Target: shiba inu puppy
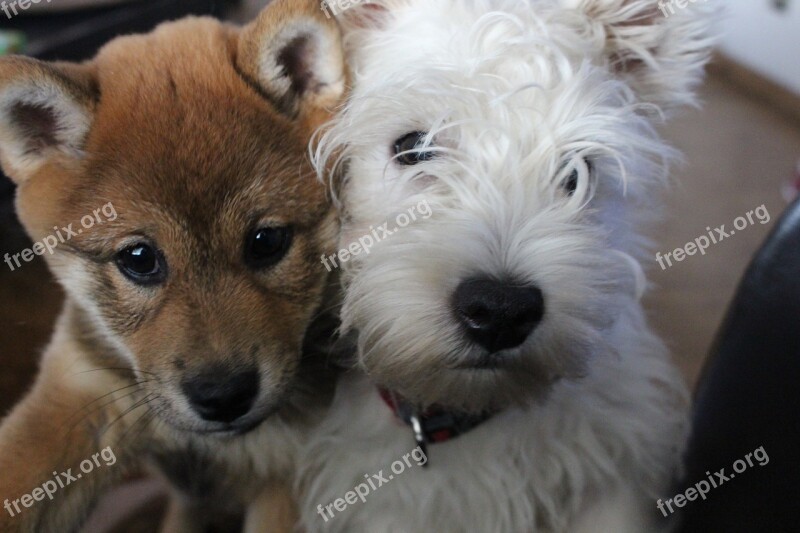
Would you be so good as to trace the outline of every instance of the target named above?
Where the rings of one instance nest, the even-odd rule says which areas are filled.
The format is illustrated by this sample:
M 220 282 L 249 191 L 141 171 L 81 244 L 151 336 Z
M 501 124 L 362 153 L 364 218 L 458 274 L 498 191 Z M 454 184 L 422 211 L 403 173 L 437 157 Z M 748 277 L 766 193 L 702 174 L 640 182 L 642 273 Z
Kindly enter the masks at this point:
M 338 227 L 336 215 L 308 160 L 308 141 L 343 96 L 346 84 L 339 30 L 313 0 L 276 0 L 251 24 L 240 30 L 203 17 L 163 25 L 149 35 L 118 38 L 86 64 L 50 64 L 16 56 L 0 60 L 0 154 L 3 170 L 18 184 L 18 214 L 33 240 L 54 245 L 36 247 L 67 292 L 67 301 L 33 389 L 0 426 L 0 531 L 76 531 L 101 491 L 147 464 L 163 474 L 180 496 L 169 512 L 165 531 L 220 529 L 281 530 L 292 526 L 292 516 L 242 517 L 247 507 L 261 511 L 289 480 L 298 443 L 329 398 L 322 349 L 329 331 L 324 302 L 333 281 L 317 258 L 335 249 Z

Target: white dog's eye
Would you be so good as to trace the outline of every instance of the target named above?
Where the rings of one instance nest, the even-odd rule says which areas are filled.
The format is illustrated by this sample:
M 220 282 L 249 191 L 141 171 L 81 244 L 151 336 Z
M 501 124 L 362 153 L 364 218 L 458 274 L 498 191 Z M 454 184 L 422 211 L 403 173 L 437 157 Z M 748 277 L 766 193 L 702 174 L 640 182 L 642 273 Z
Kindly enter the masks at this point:
M 582 168 L 580 163 L 574 167 L 569 175 L 564 182 L 563 187 L 569 195 L 573 195 L 576 192 L 579 185 Z M 592 162 L 587 159 L 582 159 L 581 162 L 585 168 L 588 176 L 591 177 L 593 170 Z
M 432 150 L 425 151 L 421 150 L 428 133 L 424 132 L 416 131 L 407 134 L 399 138 L 395 143 L 394 148 L 394 152 L 397 157 L 397 161 L 402 165 L 407 166 L 412 166 L 422 162 L 431 160 L 435 154 Z

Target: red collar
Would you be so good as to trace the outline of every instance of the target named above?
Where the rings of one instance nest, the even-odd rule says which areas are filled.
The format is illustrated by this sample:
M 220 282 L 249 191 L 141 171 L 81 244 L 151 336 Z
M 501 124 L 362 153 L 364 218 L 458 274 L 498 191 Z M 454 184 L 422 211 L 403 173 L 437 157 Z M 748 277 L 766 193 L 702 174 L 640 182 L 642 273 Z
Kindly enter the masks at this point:
M 434 405 L 422 411 L 396 393 L 379 387 L 378 392 L 383 400 L 399 419 L 412 428 L 418 445 L 427 453 L 426 445 L 446 442 L 470 431 L 492 417 L 496 413 L 469 414 L 450 410 Z

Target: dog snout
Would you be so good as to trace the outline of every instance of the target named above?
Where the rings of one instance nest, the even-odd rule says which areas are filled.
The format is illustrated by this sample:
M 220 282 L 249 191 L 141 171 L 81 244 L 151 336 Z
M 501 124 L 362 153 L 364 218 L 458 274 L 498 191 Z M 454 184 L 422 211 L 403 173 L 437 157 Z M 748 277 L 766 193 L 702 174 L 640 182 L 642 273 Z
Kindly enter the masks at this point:
M 514 284 L 488 279 L 473 279 L 462 282 L 457 288 L 454 297 L 454 304 L 456 315 L 472 340 L 492 353 L 519 346 L 526 340 L 540 322 L 544 314 L 544 301 L 542 291 L 535 286 Z
M 230 423 L 242 417 L 250 411 L 259 393 L 259 372 L 254 368 L 249 369 L 235 373 L 216 367 L 212 367 L 182 382 L 182 389 L 194 411 L 203 419 L 207 421 Z

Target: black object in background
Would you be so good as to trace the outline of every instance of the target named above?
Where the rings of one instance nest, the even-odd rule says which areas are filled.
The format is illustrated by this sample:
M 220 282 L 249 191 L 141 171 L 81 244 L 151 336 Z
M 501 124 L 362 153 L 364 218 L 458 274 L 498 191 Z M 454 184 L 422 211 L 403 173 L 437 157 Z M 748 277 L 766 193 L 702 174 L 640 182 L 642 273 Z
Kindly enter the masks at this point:
M 786 212 L 747 270 L 716 341 L 696 392 L 692 434 L 687 455 L 687 476 L 679 490 L 684 490 L 703 480 L 724 467 L 723 475 L 731 478 L 717 488 L 712 488 L 704 500 L 698 499 L 685 503 L 683 524 L 679 533 L 776 533 L 800 531 L 799 503 L 800 497 L 800 199 Z M 734 471 L 733 464 L 762 446 L 770 461 L 762 467 L 756 459 L 739 474 Z

